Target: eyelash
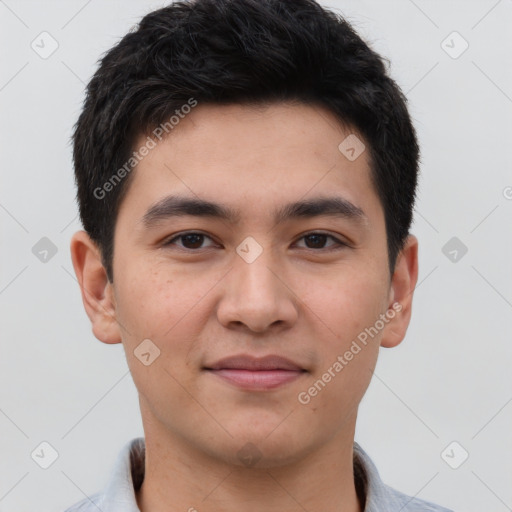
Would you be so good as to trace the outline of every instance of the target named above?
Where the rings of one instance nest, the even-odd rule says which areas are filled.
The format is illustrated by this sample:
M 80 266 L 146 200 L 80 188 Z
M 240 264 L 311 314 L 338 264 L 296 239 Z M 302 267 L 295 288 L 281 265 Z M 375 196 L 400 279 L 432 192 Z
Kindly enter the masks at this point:
M 327 251 L 338 250 L 349 246 L 348 244 L 343 242 L 337 238 L 330 234 L 317 231 L 313 231 L 305 234 L 301 236 L 298 240 L 301 240 L 309 236 L 314 235 L 319 235 L 324 236 L 331 239 L 335 241 L 335 247 L 319 248 L 317 249 L 305 247 L 304 249 L 310 250 L 316 252 L 323 251 Z M 212 238 L 207 235 L 200 232 L 191 231 L 187 232 L 184 232 L 172 237 L 166 241 L 164 241 L 162 245 L 165 247 L 172 245 L 175 240 L 181 239 L 189 235 L 198 235 L 207 238 Z M 182 247 L 179 249 L 188 252 L 199 252 L 202 248 L 193 249 Z

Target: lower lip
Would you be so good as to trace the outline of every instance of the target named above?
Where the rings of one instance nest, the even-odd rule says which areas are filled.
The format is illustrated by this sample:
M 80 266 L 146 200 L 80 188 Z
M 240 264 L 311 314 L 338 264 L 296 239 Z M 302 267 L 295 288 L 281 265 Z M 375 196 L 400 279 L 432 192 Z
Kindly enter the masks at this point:
M 222 369 L 218 370 L 208 370 L 213 374 L 235 385 L 244 389 L 259 390 L 273 389 L 295 380 L 303 375 L 304 371 L 282 370 L 261 370 L 257 371 L 237 369 Z

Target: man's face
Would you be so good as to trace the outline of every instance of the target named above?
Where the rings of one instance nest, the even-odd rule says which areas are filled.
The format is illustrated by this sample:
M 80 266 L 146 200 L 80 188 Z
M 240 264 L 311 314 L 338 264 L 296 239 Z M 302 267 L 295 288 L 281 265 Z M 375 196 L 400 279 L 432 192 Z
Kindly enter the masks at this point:
M 114 249 L 114 281 L 115 315 L 131 372 L 138 390 L 145 427 L 228 463 L 243 464 L 242 454 L 252 450 L 263 458 L 258 465 L 276 466 L 300 459 L 341 437 L 352 438 L 358 405 L 370 381 L 382 335 L 394 325 L 392 319 L 357 352 L 349 361 L 343 356 L 366 328 L 372 327 L 392 303 L 383 208 L 370 181 L 368 150 L 352 162 L 337 147 L 351 132 L 344 131 L 329 112 L 316 107 L 276 104 L 260 110 L 244 106 L 199 105 L 138 164 L 117 218 Z M 164 207 L 150 213 L 153 206 L 171 196 L 213 203 L 238 214 L 236 218 L 220 218 L 210 215 L 172 214 Z M 301 371 L 279 368 L 258 374 L 216 363 L 225 358 L 238 355 L 259 359 L 273 354 L 297 364 Z M 337 198 L 346 205 L 337 214 L 302 208 L 303 215 L 286 215 L 287 204 Z M 346 364 L 334 366 L 340 355 Z M 316 392 L 307 392 L 320 379 Z M 155 345 L 161 354 L 155 359 Z M 323 376 L 331 368 L 330 378 Z

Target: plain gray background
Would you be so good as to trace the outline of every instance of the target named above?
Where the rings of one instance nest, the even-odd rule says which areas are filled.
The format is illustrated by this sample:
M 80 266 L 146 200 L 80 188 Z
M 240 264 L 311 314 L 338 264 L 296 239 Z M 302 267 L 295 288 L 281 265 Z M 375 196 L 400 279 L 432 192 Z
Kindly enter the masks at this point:
M 356 439 L 374 460 L 385 482 L 409 494 L 434 501 L 460 512 L 503 511 L 512 509 L 512 342 L 512 160 L 511 155 L 512 133 L 512 0 L 449 1 L 405 0 L 381 1 L 341 0 L 321 3 L 341 11 L 369 43 L 391 61 L 390 72 L 406 94 L 422 148 L 422 173 L 413 229 L 420 242 L 420 274 L 410 327 L 404 343 L 394 349 L 382 349 L 374 379 L 360 408 Z M 0 88 L 2 158 L 1 163 L 0 216 L 2 243 L 0 259 L 1 352 L 0 363 L 0 511 L 60 511 L 104 486 L 120 448 L 130 439 L 143 434 L 137 397 L 121 345 L 109 346 L 96 341 L 84 311 L 69 254 L 69 237 L 81 227 L 77 218 L 69 138 L 83 101 L 84 87 L 95 70 L 97 59 L 146 13 L 166 3 L 138 1 L 46 1 L 0 0 L 1 65 Z M 47 470 L 40 467 L 30 453 L 40 453 L 42 441 L 52 444 L 59 456 Z M 40 262 L 37 245 L 44 236 L 53 242 L 57 253 Z M 58 42 L 57 51 L 43 59 L 40 53 L 51 49 Z

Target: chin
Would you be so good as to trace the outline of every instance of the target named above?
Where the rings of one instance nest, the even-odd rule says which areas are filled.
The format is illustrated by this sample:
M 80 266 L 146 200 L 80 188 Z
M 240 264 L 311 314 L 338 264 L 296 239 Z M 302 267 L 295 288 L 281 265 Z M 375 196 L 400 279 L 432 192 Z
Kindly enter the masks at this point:
M 267 469 L 285 466 L 303 459 L 314 448 L 307 445 L 307 439 L 296 430 L 292 430 L 280 427 L 278 422 L 274 421 L 267 424 L 264 422 L 251 428 L 229 429 L 234 438 L 224 440 L 223 446 L 217 447 L 216 455 L 222 457 L 227 463 L 238 466 L 256 469 Z

